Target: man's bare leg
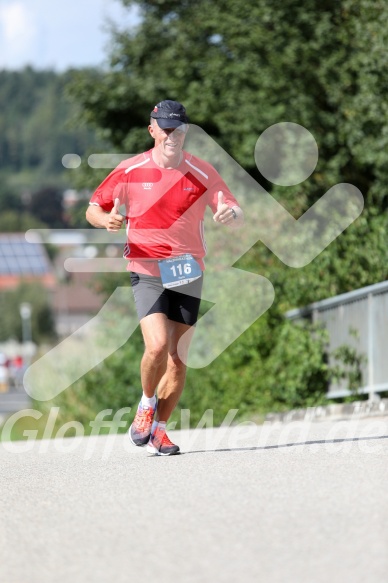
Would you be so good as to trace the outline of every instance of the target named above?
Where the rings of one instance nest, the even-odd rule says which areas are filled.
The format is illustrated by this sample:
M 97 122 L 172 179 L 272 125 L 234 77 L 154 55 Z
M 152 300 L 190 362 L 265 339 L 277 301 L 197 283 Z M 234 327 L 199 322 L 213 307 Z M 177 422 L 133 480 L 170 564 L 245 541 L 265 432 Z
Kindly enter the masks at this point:
M 172 321 L 168 321 L 169 327 L 169 344 L 166 368 L 164 374 L 159 383 L 158 394 L 158 402 L 157 417 L 159 421 L 167 422 L 176 406 L 181 396 L 185 383 L 187 366 L 186 366 L 188 350 L 195 328 L 192 326 Z M 180 346 L 180 356 L 178 356 L 177 349 L 178 343 L 184 334 L 186 334 L 184 338 L 184 347 Z
M 145 347 L 145 351 L 141 363 L 141 377 L 144 394 L 150 398 L 154 395 L 158 384 L 158 402 L 157 417 L 159 421 L 167 421 L 178 402 L 183 390 L 186 376 L 186 359 L 190 342 L 194 331 L 194 327 L 169 320 L 164 314 L 156 313 L 145 317 L 140 321 Z M 186 332 L 184 350 L 180 346 L 180 352 L 184 361 L 178 356 L 177 351 L 178 342 Z
M 142 358 L 140 367 L 142 386 L 145 395 L 150 398 L 154 395 L 159 382 L 166 370 L 168 353 L 169 339 L 169 320 L 164 314 L 156 313 L 147 316 L 140 321 L 140 324 L 145 345 L 145 350 Z

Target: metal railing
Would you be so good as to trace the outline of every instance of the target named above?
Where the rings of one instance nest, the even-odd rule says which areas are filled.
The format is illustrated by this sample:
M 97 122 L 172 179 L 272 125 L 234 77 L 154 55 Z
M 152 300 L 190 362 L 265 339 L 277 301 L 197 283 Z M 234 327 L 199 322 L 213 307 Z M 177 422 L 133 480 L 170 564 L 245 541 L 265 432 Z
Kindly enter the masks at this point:
M 329 333 L 329 353 L 344 345 L 351 347 L 359 354 L 365 356 L 365 363 L 361 365 L 362 383 L 356 393 L 368 393 L 371 399 L 379 392 L 388 391 L 388 280 L 308 305 L 300 309 L 291 310 L 286 313 L 286 317 L 293 320 L 307 318 L 316 323 L 322 323 Z M 346 396 L 352 393 L 342 382 L 334 383 L 330 385 L 327 397 L 332 398 Z

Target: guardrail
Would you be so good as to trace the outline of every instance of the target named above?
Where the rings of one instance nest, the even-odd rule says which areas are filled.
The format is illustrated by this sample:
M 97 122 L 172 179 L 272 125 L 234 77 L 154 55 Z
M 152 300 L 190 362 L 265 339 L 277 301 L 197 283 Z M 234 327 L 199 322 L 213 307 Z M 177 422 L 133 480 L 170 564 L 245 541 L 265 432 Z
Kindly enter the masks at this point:
M 313 321 L 322 323 L 329 332 L 329 353 L 342 345 L 347 345 L 355 349 L 357 353 L 365 355 L 367 361 L 361 366 L 363 382 L 357 393 L 368 393 L 371 400 L 378 392 L 388 391 L 388 280 L 311 304 L 302 308 L 288 311 L 285 316 L 292 320 L 307 318 Z M 352 393 L 341 383 L 332 383 L 327 394 L 328 398 L 342 397 Z M 356 336 L 351 333 L 352 329 L 356 332 Z

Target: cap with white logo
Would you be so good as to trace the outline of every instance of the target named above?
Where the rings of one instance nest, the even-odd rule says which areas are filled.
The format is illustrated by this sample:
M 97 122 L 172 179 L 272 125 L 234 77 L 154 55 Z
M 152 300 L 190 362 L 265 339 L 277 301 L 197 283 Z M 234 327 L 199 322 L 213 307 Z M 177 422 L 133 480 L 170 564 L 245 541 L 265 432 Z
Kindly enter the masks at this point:
M 157 120 L 158 125 L 163 129 L 180 127 L 180 125 L 189 123 L 189 119 L 186 113 L 186 110 L 182 104 L 178 102 L 170 100 L 164 100 L 156 105 L 151 113 L 151 117 Z

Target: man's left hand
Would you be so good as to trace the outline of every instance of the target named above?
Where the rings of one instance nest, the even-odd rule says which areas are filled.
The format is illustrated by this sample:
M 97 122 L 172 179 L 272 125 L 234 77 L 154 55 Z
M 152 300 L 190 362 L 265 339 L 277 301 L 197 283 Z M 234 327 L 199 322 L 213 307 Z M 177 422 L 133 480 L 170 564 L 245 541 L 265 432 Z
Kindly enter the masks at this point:
M 214 214 L 213 219 L 216 222 L 221 223 L 227 225 L 231 224 L 235 221 L 234 214 L 231 208 L 225 203 L 223 191 L 218 191 L 218 197 L 217 212 Z

